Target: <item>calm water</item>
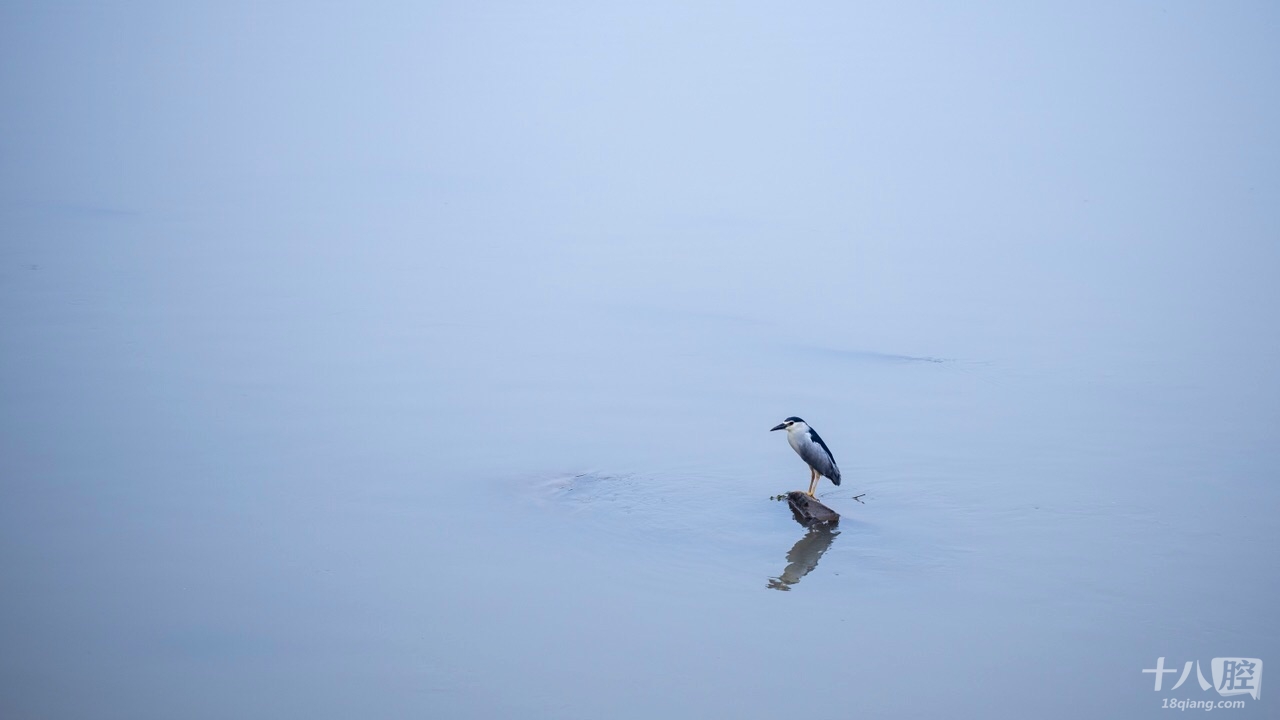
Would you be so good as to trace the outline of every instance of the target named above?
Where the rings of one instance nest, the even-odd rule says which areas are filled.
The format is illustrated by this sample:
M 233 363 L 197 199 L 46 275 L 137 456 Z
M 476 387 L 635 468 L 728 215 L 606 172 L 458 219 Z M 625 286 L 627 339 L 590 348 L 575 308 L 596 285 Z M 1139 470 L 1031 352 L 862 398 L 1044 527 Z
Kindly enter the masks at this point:
M 891 102 L 877 119 L 790 79 L 894 47 L 852 50 L 818 17 L 788 20 L 771 46 L 776 17 L 758 7 L 711 36 L 720 19 L 697 12 L 626 17 L 455 9 L 316 16 L 250 10 L 150 16 L 8 10 L 6 56 L 29 60 L 23 75 L 9 75 L 0 231 L 0 715 L 18 718 L 1164 717 L 1163 699 L 1221 699 L 1195 682 L 1170 690 L 1186 661 L 1238 656 L 1279 663 L 1280 399 L 1276 232 L 1275 51 L 1246 18 L 1123 19 L 1164 60 L 1183 57 L 1167 33 L 1227 28 L 1244 33 L 1208 72 L 1165 85 L 1059 84 L 1017 106 L 1051 110 L 1064 96 L 1083 106 L 1079 127 L 1008 114 L 987 129 L 986 96 L 959 100 L 963 139 Z M 833 449 L 846 481 L 818 494 L 845 517 L 835 531 L 806 531 L 773 496 L 807 486 L 808 472 L 772 426 L 790 414 L 807 418 Z M 934 39 L 1030 30 L 1066 43 L 1092 23 L 1058 29 L 1055 18 L 963 17 L 965 31 L 884 10 L 870 15 L 890 36 L 914 28 Z M 1196 100 L 1238 64 L 1255 84 L 1152 132 L 1195 139 L 1172 154 L 1142 131 L 1153 101 Z M 891 78 L 844 79 L 883 101 L 936 66 L 918 57 Z M 734 66 L 701 46 L 709 36 L 717 53 L 782 62 L 749 84 L 711 82 Z M 1232 717 L 1274 717 L 1272 690 L 1234 711 Z M 877 147 L 844 144 L 840 120 L 880 137 Z M 975 78 L 1003 63 L 983 55 L 947 72 Z M 997 87 L 1038 93 L 1039 79 L 1002 74 Z M 1153 693 L 1151 669 L 1159 656 L 1175 672 Z M 752 107 L 747 86 L 794 110 Z M 1109 37 L 1097 58 L 1118 56 L 1131 38 Z M 329 46 L 342 39 L 360 51 L 333 61 Z M 98 61 L 74 64 L 60 50 L 74 47 Z M 72 112 L 87 97 L 103 115 Z

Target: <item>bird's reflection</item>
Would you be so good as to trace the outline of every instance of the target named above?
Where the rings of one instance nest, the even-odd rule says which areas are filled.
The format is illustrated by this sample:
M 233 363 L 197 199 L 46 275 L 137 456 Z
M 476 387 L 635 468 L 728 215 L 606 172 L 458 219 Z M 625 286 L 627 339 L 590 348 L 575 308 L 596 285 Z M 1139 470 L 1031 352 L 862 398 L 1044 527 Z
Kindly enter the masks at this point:
M 768 588 L 785 591 L 789 590 L 817 566 L 819 560 L 832 544 L 839 532 L 834 526 L 824 523 L 811 526 L 803 537 L 798 540 L 786 555 L 788 564 L 778 577 L 769 579 Z

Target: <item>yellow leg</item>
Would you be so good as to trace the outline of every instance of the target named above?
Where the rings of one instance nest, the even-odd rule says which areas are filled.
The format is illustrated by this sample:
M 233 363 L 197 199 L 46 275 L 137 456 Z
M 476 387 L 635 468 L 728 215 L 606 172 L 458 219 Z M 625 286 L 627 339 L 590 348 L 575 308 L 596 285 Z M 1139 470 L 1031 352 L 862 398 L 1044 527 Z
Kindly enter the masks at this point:
M 816 471 L 811 468 L 811 482 L 808 494 L 811 497 L 815 497 L 815 492 L 816 486 L 819 480 L 820 476 Z

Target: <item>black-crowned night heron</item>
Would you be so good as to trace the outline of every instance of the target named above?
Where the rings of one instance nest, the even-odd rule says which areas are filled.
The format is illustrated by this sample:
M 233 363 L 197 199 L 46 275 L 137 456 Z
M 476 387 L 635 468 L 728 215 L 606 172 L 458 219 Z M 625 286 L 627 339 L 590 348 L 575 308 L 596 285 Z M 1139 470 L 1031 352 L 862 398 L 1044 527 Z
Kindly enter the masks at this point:
M 811 468 L 811 482 L 808 494 L 812 498 L 821 475 L 829 478 L 835 486 L 840 486 L 840 472 L 830 450 L 818 434 L 801 418 L 792 416 L 770 430 L 786 430 L 789 444 Z

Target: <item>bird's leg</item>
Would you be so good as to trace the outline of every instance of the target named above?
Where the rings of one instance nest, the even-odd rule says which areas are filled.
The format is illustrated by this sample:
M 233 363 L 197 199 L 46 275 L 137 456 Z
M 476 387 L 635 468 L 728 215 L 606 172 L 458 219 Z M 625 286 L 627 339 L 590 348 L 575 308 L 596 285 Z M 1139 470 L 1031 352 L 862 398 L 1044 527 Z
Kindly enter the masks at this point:
M 808 494 L 811 497 L 815 497 L 815 491 L 819 478 L 819 474 L 811 467 L 811 482 Z

